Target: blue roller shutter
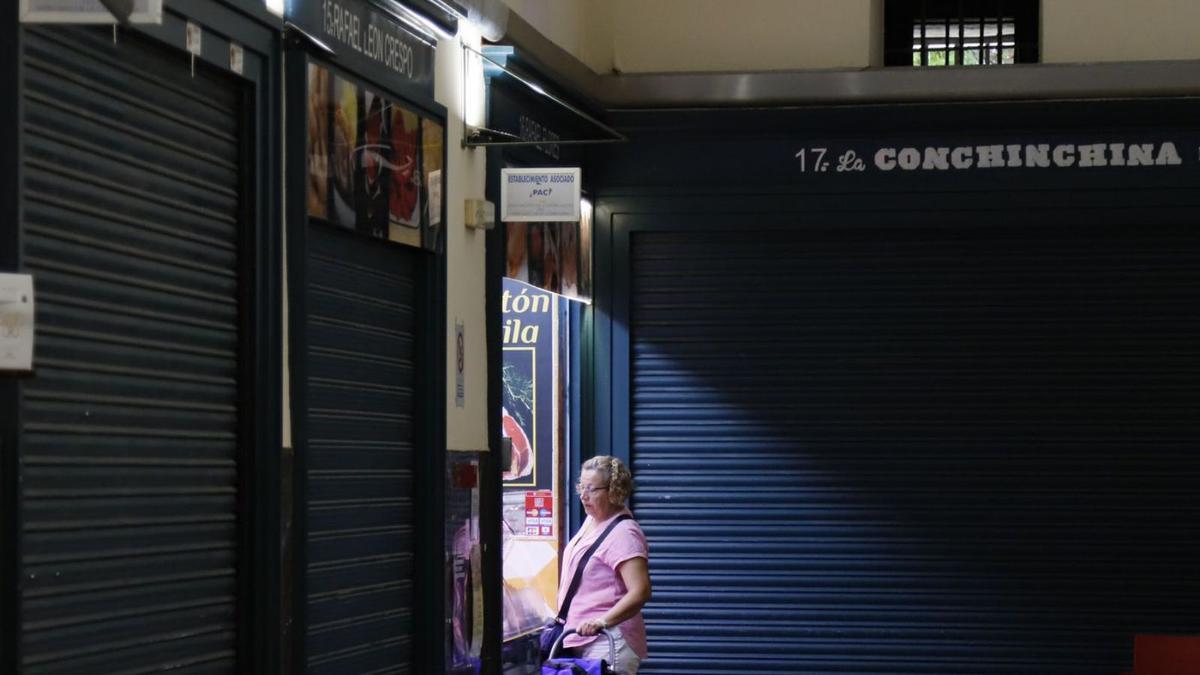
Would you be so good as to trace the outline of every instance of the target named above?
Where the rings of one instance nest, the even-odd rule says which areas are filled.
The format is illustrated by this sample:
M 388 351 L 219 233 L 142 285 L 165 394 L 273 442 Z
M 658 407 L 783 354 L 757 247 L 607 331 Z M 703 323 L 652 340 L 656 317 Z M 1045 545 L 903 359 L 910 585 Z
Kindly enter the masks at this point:
M 315 223 L 308 228 L 307 342 L 306 537 L 305 543 L 307 602 L 306 672 L 323 675 L 410 673 L 412 668 L 414 527 L 413 490 L 415 384 L 417 380 L 416 347 L 419 251 Z
M 732 215 L 720 230 L 638 230 L 629 235 L 630 451 L 637 481 L 636 512 L 650 539 L 654 599 L 646 610 L 651 652 L 644 674 L 872 673 L 1095 675 L 1129 668 L 1133 633 L 1200 631 L 1200 501 L 1196 497 L 1200 476 L 1200 394 L 1200 231 L 1193 226 L 1125 225 L 995 225 L 761 229 Z
M 243 436 L 240 342 L 243 286 L 238 270 L 240 233 L 248 226 L 241 214 L 243 96 L 236 82 L 199 65 L 191 78 L 187 57 L 125 31 L 114 45 L 110 28 L 30 27 L 24 31 L 23 261 L 35 277 L 38 317 L 35 372 L 23 388 L 21 515 L 21 673 L 230 673 L 237 666 L 240 478 Z

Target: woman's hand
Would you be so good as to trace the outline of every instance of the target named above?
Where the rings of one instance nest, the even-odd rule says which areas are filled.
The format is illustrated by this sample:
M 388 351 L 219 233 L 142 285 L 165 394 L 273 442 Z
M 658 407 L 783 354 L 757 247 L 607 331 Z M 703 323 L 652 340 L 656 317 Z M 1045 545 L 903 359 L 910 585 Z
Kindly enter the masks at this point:
M 586 620 L 580 623 L 576 630 L 579 635 L 586 637 L 596 635 L 603 629 L 607 627 L 607 624 L 601 620 L 595 619 L 597 620 Z

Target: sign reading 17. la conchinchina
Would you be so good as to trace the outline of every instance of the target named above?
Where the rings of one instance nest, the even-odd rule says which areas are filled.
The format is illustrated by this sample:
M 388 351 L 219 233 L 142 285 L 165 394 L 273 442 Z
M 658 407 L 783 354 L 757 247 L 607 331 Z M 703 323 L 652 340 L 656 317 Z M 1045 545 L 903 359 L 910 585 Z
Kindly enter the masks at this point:
M 890 144 L 865 147 L 813 145 L 796 149 L 794 153 L 795 168 L 805 174 L 839 174 L 848 175 L 868 173 L 888 174 L 958 172 L 981 170 L 1022 170 L 1160 167 L 1178 166 L 1184 164 L 1182 152 L 1187 148 L 1172 141 L 1160 140 L 1093 141 L 1081 139 L 1075 142 L 989 142 L 973 144 Z
M 286 18 L 336 52 L 336 64 L 352 72 L 374 80 L 408 97 L 433 99 L 435 46 L 409 30 L 392 14 L 382 10 L 366 0 L 287 0 Z
M 501 170 L 501 221 L 506 222 L 576 222 L 580 220 L 581 182 L 581 170 L 577 168 L 512 168 Z

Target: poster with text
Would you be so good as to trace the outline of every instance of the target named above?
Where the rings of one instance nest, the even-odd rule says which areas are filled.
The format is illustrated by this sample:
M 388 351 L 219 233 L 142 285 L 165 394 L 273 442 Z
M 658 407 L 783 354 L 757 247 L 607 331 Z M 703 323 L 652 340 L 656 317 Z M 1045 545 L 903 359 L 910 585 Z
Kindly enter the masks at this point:
M 502 435 L 512 440 L 511 464 L 503 469 L 504 488 L 524 488 L 553 489 L 553 464 L 557 443 L 553 405 L 557 380 L 555 351 L 557 330 L 558 298 L 553 294 L 516 280 L 506 278 L 503 283 L 502 300 L 503 325 L 502 402 Z

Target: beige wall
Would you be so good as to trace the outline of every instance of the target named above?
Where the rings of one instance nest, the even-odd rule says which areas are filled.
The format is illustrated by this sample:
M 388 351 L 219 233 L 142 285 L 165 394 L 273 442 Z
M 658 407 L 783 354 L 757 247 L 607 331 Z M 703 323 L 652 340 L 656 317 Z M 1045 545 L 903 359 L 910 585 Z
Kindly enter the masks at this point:
M 860 68 L 870 65 L 872 32 L 872 0 L 643 0 L 614 0 L 609 4 L 614 13 L 614 59 L 616 68 L 625 73 L 646 72 L 725 71 Z
M 575 56 L 595 71 L 605 73 L 612 70 L 612 28 L 615 15 L 613 0 L 504 0 L 508 6 L 550 40 Z
M 487 450 L 487 343 L 485 309 L 485 232 L 464 227 L 464 199 L 485 197 L 486 157 L 484 149 L 467 150 L 461 147 L 463 117 L 477 125 L 482 122 L 483 100 L 482 72 L 475 57 L 468 61 L 467 85 L 464 89 L 463 43 L 479 48 L 480 38 L 473 28 L 464 24 L 457 39 L 440 41 L 437 51 L 435 79 L 435 99 L 447 108 L 448 124 L 447 182 L 445 186 L 447 206 L 446 240 L 447 272 L 447 361 L 445 368 L 447 395 L 447 447 L 452 450 Z M 465 351 L 465 407 L 456 408 L 456 325 L 459 321 L 464 325 Z
M 859 68 L 869 66 L 878 44 L 876 26 L 881 0 L 660 0 L 505 0 L 512 10 L 561 47 L 598 72 L 649 72 Z
M 1200 40 L 1196 37 L 1200 26 L 1200 0 L 1042 0 L 1042 62 L 1059 63 L 1191 59 L 1200 58 Z
M 661 72 L 798 70 L 860 68 L 881 64 L 882 0 L 505 0 L 510 7 L 538 30 L 598 72 Z M 1042 58 L 1045 63 L 1062 63 L 1200 58 L 1200 40 L 1194 36 L 1200 26 L 1200 0 L 1042 0 Z

